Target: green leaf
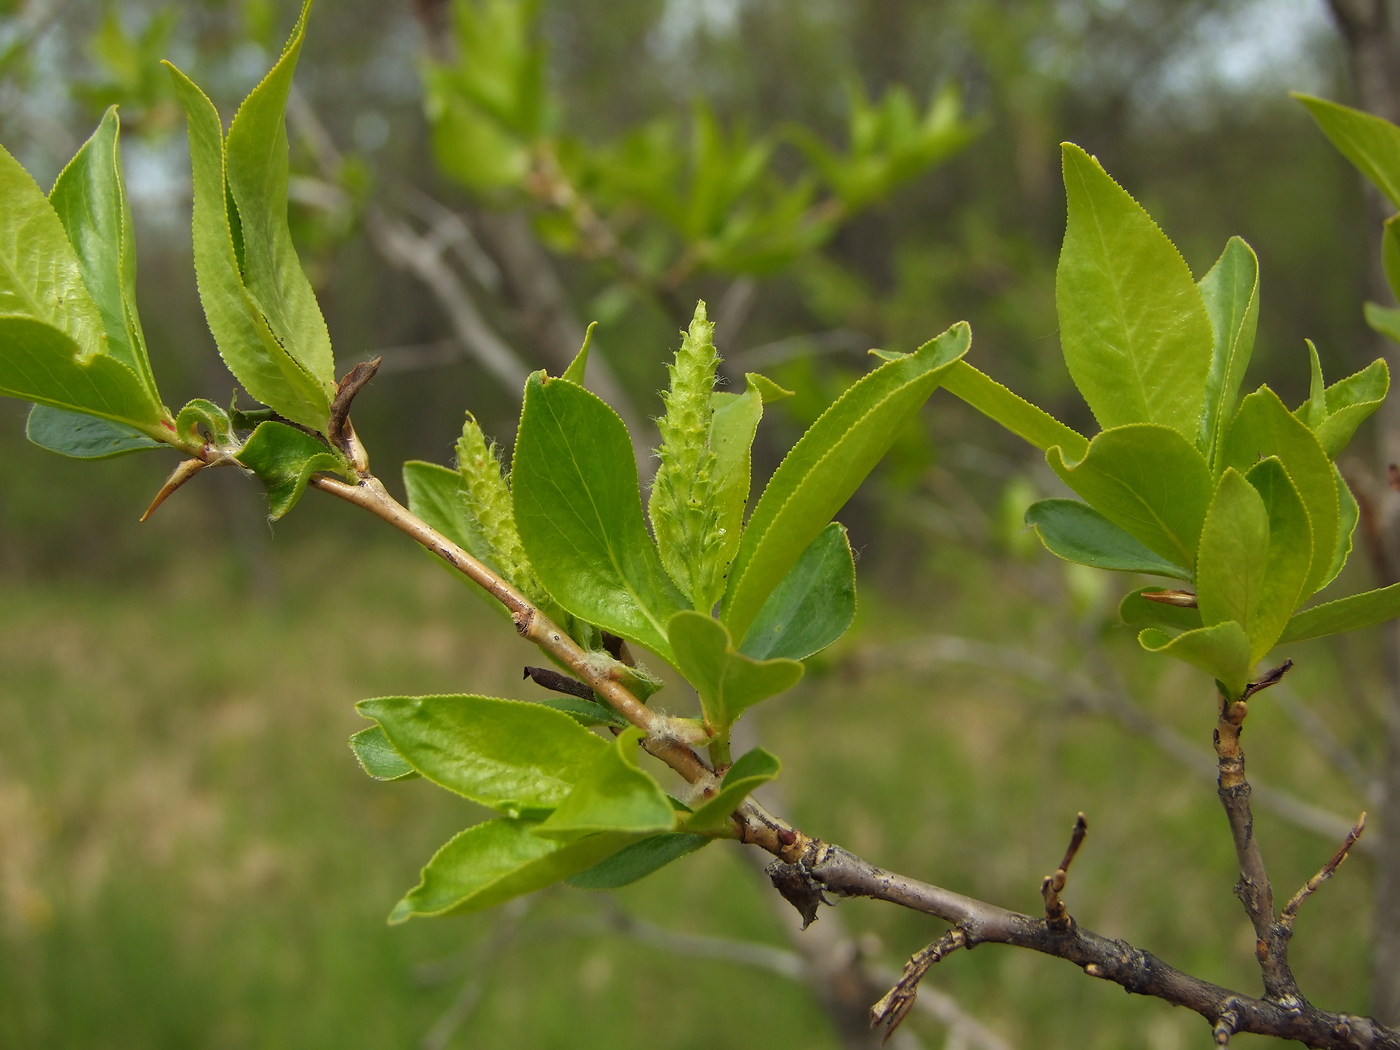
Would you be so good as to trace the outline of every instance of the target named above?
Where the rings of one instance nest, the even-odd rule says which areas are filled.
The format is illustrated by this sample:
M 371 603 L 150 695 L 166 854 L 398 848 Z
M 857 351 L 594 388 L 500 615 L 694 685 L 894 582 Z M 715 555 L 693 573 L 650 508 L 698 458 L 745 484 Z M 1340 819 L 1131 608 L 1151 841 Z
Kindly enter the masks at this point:
M 733 647 L 730 634 L 723 624 L 700 612 L 682 611 L 673 616 L 669 624 L 669 635 L 677 667 L 699 694 L 707 723 L 722 735 L 750 705 L 790 688 L 803 676 L 803 664 L 791 659 L 756 660 L 740 653 Z
M 175 428 L 179 435 L 192 441 L 208 441 L 219 447 L 229 447 L 237 444 L 231 419 L 226 411 L 208 400 L 196 398 L 188 402 L 181 409 L 176 419 Z
M 777 777 L 781 768 L 779 760 L 769 752 L 761 748 L 754 748 L 738 758 L 726 773 L 717 793 L 697 808 L 685 821 L 685 828 L 692 831 L 707 832 L 719 830 L 749 794 L 765 783 Z
M 1304 589 L 1305 596 L 1316 591 L 1327 578 L 1336 547 L 1339 517 L 1338 498 L 1334 469 L 1317 440 L 1307 426 L 1290 413 L 1272 390 L 1262 387 L 1243 400 L 1228 431 L 1217 461 L 1221 470 L 1231 467 L 1244 473 L 1261 459 L 1277 455 L 1303 501 L 1312 529 L 1312 559 Z
M 1193 442 L 1198 438 L 1207 378 L 1212 366 L 1212 329 L 1202 296 L 1178 250 L 1141 207 L 1083 149 L 1068 143 L 1062 145 L 1064 177 L 1068 200 L 1068 222 L 1055 282 L 1062 348 L 1070 373 L 1102 428 L 1151 422 L 1172 428 Z
M 1309 353 L 1310 374 L 1309 399 L 1293 413 L 1315 433 L 1327 417 L 1325 382 L 1322 371 L 1319 354 L 1312 340 L 1304 339 Z
M 193 177 L 193 245 L 197 282 L 205 314 L 223 360 L 248 393 L 286 418 L 321 432 L 326 429 L 334 386 L 306 369 L 288 350 L 264 313 L 265 305 L 245 286 L 241 262 L 247 256 L 242 233 L 243 217 L 238 212 L 225 175 L 225 154 L 221 120 L 213 104 L 193 82 L 171 64 L 166 64 L 187 117 Z M 251 216 L 252 223 L 265 231 L 270 220 L 265 216 Z M 283 274 L 285 280 L 294 284 L 297 275 Z M 285 222 L 285 199 L 280 208 Z
M 630 724 L 612 708 L 604 704 L 570 696 L 559 696 L 545 699 L 537 702 L 542 706 L 564 713 L 584 727 L 601 726 L 627 728 Z
M 1382 267 L 1393 295 L 1400 299 L 1400 223 L 1396 223 L 1399 217 L 1393 215 L 1384 222 L 1382 240 Z
M 677 818 L 668 798 L 651 776 L 638 768 L 636 752 L 643 735 L 642 729 L 631 728 L 622 732 L 580 775 L 574 788 L 555 810 L 533 833 L 541 837 L 569 841 L 598 832 L 619 832 L 649 834 L 673 830 Z
M 1295 92 L 1292 96 L 1307 108 L 1321 129 L 1340 152 L 1396 206 L 1400 208 L 1400 129 L 1388 121 L 1365 112 L 1318 98 Z
M 1232 620 L 1212 626 L 1189 631 L 1173 637 L 1156 628 L 1145 628 L 1139 635 L 1140 646 L 1149 651 L 1171 655 L 1204 671 L 1221 683 L 1232 698 L 1238 698 L 1248 683 L 1251 669 L 1249 640 L 1241 626 Z
M 1090 442 L 1086 456 L 1073 466 L 1066 464 L 1061 448 L 1053 447 L 1047 451 L 1047 462 L 1072 490 L 1084 498 L 1091 506 L 1170 563 L 1194 568 L 1202 525 L 1214 490 L 1209 469 L 1201 452 L 1180 431 L 1156 424 L 1132 424 L 1103 431 Z
M 905 424 L 919 410 L 954 362 L 967 352 L 971 330 L 961 322 L 914 353 L 882 365 L 853 385 L 817 419 L 779 465 L 753 510 L 732 566 L 721 616 L 732 633 L 744 638 L 769 595 L 891 446 Z
M 576 384 L 534 373 L 527 383 L 512 470 L 512 491 L 516 522 L 525 551 L 545 588 L 564 609 L 583 620 L 645 646 L 670 660 L 664 624 L 685 602 L 665 572 L 644 524 L 635 461 L 624 423 L 605 403 Z
M 312 474 L 318 471 L 336 471 L 348 476 L 354 472 L 343 456 L 309 434 L 283 423 L 268 420 L 260 424 L 234 458 L 258 477 L 265 487 L 269 503 L 269 520 L 277 521 L 292 509 L 303 493 Z
M 1233 417 L 1255 340 L 1259 309 L 1258 260 L 1250 246 L 1239 237 L 1231 237 L 1218 261 L 1199 283 L 1199 288 L 1210 323 L 1214 341 L 1201 420 L 1200 442 L 1212 460 L 1225 431 Z
M 1336 479 L 1339 501 L 1339 525 L 1337 539 L 1332 562 L 1327 575 L 1319 589 L 1328 586 L 1339 574 L 1349 558 L 1353 545 L 1353 536 L 1359 522 L 1360 512 L 1358 504 L 1342 474 L 1337 470 Z
M 1067 499 L 1045 499 L 1032 504 L 1026 511 L 1025 522 L 1034 528 L 1047 549 L 1065 560 L 1098 568 L 1166 576 L 1186 580 L 1192 579 L 1190 570 L 1155 554 L 1134 537 L 1085 503 Z
M 108 109 L 98 127 L 59 175 L 48 197 L 77 255 L 83 280 L 99 311 L 106 336 L 104 351 L 123 363 L 134 372 L 155 404 L 161 402 L 151 370 L 135 300 L 136 256 L 132 218 L 126 198 L 119 149 L 119 123 L 115 106 Z
M 585 376 L 591 341 L 598 322 L 594 321 L 588 325 L 582 345 L 576 356 L 560 378 L 584 387 Z
M 387 697 L 360 701 L 356 709 L 379 722 L 397 752 L 430 781 L 511 817 L 555 808 L 564 800 L 609 745 L 567 715 L 538 704 L 472 695 L 444 695 L 417 697 Z
M 784 658 L 803 660 L 825 648 L 846 632 L 854 618 L 856 607 L 856 585 L 854 559 L 845 527 L 834 521 L 826 527 L 802 554 L 787 575 L 765 602 L 739 647 L 741 654 L 755 659 Z
M 743 532 L 743 519 L 751 488 L 752 446 L 763 411 L 765 396 L 756 374 L 748 373 L 746 391 L 742 394 L 716 393 L 712 395 L 713 413 L 710 421 L 708 443 L 714 456 L 710 497 L 714 512 L 715 545 L 714 570 L 707 579 L 709 587 L 700 594 L 696 608 L 708 613 L 722 597 L 728 571 L 737 551 Z
M 1391 620 L 1400 615 L 1400 583 L 1312 607 L 1294 615 L 1278 640 L 1278 644 L 1303 641 L 1358 629 Z
M 713 841 L 711 837 L 687 832 L 670 832 L 640 840 L 584 871 L 565 880 L 568 885 L 577 888 L 593 890 L 610 890 L 626 886 L 699 849 Z
M 1345 448 L 1361 423 L 1379 408 L 1388 392 L 1389 376 L 1387 363 L 1382 359 L 1378 359 L 1361 371 L 1327 388 L 1325 393 L 1326 417 L 1320 424 L 1312 428 L 1328 459 L 1335 459 Z
M 0 395 L 14 397 L 64 410 L 82 412 L 139 430 L 156 440 L 170 434 L 163 408 L 152 400 L 134 372 L 111 356 L 97 351 L 86 355 L 69 334 L 41 320 L 19 316 L 0 316 Z M 0 307 L 5 293 L 0 287 Z
M 1400 308 L 1394 307 L 1384 307 L 1373 302 L 1366 302 L 1363 307 L 1365 319 L 1371 328 L 1396 342 L 1400 342 Z
M 943 387 L 1005 428 L 1043 451 L 1058 444 L 1070 459 L 1081 459 L 1087 450 L 1087 439 L 1036 406 L 1024 400 L 965 361 L 961 359 L 948 369 L 942 380 Z
M 534 835 L 539 820 L 502 818 L 477 825 L 456 835 L 436 853 L 422 871 L 421 882 L 393 908 L 389 921 L 396 924 L 415 916 L 469 913 L 484 910 L 509 899 L 541 889 L 588 869 L 636 840 L 635 834 L 595 834 L 567 844 Z
M 403 466 L 402 475 L 411 512 L 464 549 L 474 557 L 495 569 L 491 559 L 491 551 L 477 525 L 467 512 L 463 490 L 463 479 L 459 472 L 443 466 L 422 461 L 408 461 Z
M 1126 595 L 1120 604 L 1118 612 L 1121 621 L 1127 626 L 1145 626 L 1164 627 L 1185 631 L 1195 630 L 1203 627 L 1199 608 L 1187 608 L 1147 599 L 1142 596 L 1144 591 L 1161 591 L 1159 584 L 1134 590 Z
M 1251 659 L 1256 662 L 1266 654 L 1280 636 L 1292 614 L 1304 597 L 1303 588 L 1312 560 L 1311 526 L 1302 500 L 1280 460 L 1271 456 L 1252 467 L 1244 477 L 1259 494 L 1267 511 L 1269 540 L 1263 586 L 1253 620 L 1246 626 L 1251 642 Z
M 421 775 L 400 756 L 388 739 L 381 726 L 375 725 L 353 734 L 349 740 L 350 746 L 362 768 L 371 778 L 387 781 L 395 781 L 415 778 Z
M 304 0 L 301 13 L 277 64 L 241 104 L 229 128 L 225 147 L 227 184 L 237 209 L 242 235 L 243 280 L 247 291 L 288 356 L 333 396 L 335 388 L 334 364 L 328 331 L 310 284 L 303 271 L 289 232 L 287 203 L 288 147 L 285 125 L 285 110 L 312 0 Z
M 36 445 L 69 457 L 84 459 L 108 458 L 133 452 L 167 447 L 132 427 L 86 414 L 67 411 L 45 405 L 35 405 L 30 412 L 26 426 L 26 437 Z

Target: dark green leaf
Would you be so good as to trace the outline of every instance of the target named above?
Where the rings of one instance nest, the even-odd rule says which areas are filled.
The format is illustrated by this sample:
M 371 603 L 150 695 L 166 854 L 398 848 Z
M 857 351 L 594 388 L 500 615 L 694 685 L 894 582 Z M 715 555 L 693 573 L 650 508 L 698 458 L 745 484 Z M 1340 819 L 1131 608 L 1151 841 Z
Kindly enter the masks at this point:
M 577 697 L 559 696 L 538 701 L 541 705 L 566 714 L 585 727 L 599 726 L 600 725 L 625 729 L 630 723 L 609 706 Z
M 275 521 L 285 515 L 301 497 L 311 476 L 318 471 L 337 471 L 348 475 L 353 470 L 343 456 L 309 434 L 283 423 L 269 421 L 260 424 L 234 458 L 253 472 L 265 486 L 269 504 L 269 519 Z
M 1046 499 L 1031 505 L 1026 512 L 1026 523 L 1034 527 L 1048 550 L 1066 560 L 1098 568 L 1166 576 L 1186 580 L 1192 579 L 1190 570 L 1158 556 L 1131 535 L 1084 502 L 1066 499 Z
M 775 471 L 753 511 L 731 568 L 721 616 L 732 633 L 743 638 L 770 594 L 893 443 L 906 422 L 920 409 L 947 371 L 968 349 L 971 330 L 962 322 L 909 355 L 880 366 L 848 389 L 806 432 Z
M 681 611 L 670 620 L 669 633 L 677 667 L 699 694 L 706 721 L 722 735 L 749 706 L 792 687 L 803 675 L 803 664 L 791 659 L 755 660 L 734 650 L 729 632 L 722 623 L 700 612 Z
M 1068 200 L 1068 222 L 1055 282 L 1063 354 L 1073 380 L 1104 429 L 1130 424 L 1153 423 L 1172 428 L 1192 442 L 1198 439 L 1207 378 L 1211 368 L 1212 333 L 1202 296 L 1177 249 L 1141 207 L 1083 149 L 1068 143 L 1062 145 L 1064 177 Z
M 349 744 L 364 771 L 370 776 L 378 780 L 395 781 L 415 778 L 421 775 L 400 756 L 388 739 L 381 726 L 375 725 L 355 733 L 350 737 Z
M 359 712 L 378 721 L 398 753 L 428 779 L 467 798 L 511 816 L 558 807 L 609 745 L 565 714 L 531 703 L 469 695 L 440 696 L 376 698 L 358 703 Z
M 69 457 L 87 459 L 106 458 L 133 452 L 166 447 L 134 428 L 105 419 L 42 405 L 35 405 L 30 412 L 26 426 L 26 436 L 34 444 Z
M 581 772 L 574 788 L 545 821 L 533 830 L 535 835 L 569 842 L 599 832 L 621 832 L 647 835 L 673 830 L 677 818 L 668 798 L 651 776 L 638 768 L 636 754 L 643 732 L 632 727 L 622 733 Z
M 664 625 L 686 603 L 665 572 L 645 526 L 633 450 L 622 420 L 604 402 L 574 383 L 536 373 L 528 380 L 512 469 L 512 490 L 516 522 L 525 551 L 542 584 L 562 607 L 579 618 L 645 646 L 670 660 Z
M 577 888 L 595 890 L 609 890 L 626 886 L 699 849 L 713 840 L 707 836 L 685 832 L 670 832 L 637 841 L 590 868 L 565 880 L 568 885 Z
M 845 527 L 834 521 L 824 529 L 802 554 L 787 575 L 764 603 L 739 648 L 743 655 L 759 660 L 774 658 L 805 659 L 825 648 L 845 633 L 854 618 L 856 603 L 855 566 Z

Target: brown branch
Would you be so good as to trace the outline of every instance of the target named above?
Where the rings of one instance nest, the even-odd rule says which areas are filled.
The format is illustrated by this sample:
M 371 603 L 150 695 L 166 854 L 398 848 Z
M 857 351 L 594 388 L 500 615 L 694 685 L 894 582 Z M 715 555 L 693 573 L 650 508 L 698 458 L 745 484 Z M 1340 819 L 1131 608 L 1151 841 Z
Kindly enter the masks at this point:
M 1041 890 L 1045 905 L 1046 920 L 1050 928 L 1057 932 L 1064 932 L 1069 929 L 1072 921 L 1067 908 L 1059 896 L 1066 884 L 1068 870 L 1087 833 L 1087 820 L 1081 811 L 1077 816 L 1065 855 L 1057 870 L 1043 879 Z
M 910 958 L 897 982 L 870 1010 L 870 1024 L 872 1028 L 884 1027 L 882 1043 L 886 1042 L 914 1006 L 918 985 L 932 966 L 957 949 L 969 946 L 966 936 L 959 928 L 954 928 Z
M 1366 826 L 1367 814 L 1363 812 L 1343 843 L 1330 859 L 1290 900 L 1284 908 L 1278 923 L 1290 937 L 1296 916 L 1302 905 L 1322 884 L 1330 879 L 1345 860 L 1353 847 L 1364 832 Z

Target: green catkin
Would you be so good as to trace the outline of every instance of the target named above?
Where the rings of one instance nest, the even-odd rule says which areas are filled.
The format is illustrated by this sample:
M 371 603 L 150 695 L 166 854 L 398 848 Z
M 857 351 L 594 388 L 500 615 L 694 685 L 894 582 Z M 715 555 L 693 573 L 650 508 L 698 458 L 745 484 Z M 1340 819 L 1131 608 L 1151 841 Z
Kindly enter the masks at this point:
M 495 568 L 536 604 L 546 598 L 546 593 L 537 580 L 521 543 L 514 519 L 512 499 L 494 443 L 488 443 L 479 425 L 471 413 L 467 413 L 461 436 L 456 447 L 459 471 L 464 482 L 463 491 L 467 511 L 476 524 L 491 553 Z
M 670 370 L 670 389 L 662 394 L 666 412 L 658 421 L 662 442 L 658 452 L 660 463 L 651 491 L 648 510 L 663 565 L 671 577 L 696 608 L 707 613 L 718 597 L 720 537 L 712 493 L 716 458 L 708 442 L 713 411 L 712 397 L 719 361 L 713 342 L 713 324 L 708 321 L 704 301 L 700 301 Z

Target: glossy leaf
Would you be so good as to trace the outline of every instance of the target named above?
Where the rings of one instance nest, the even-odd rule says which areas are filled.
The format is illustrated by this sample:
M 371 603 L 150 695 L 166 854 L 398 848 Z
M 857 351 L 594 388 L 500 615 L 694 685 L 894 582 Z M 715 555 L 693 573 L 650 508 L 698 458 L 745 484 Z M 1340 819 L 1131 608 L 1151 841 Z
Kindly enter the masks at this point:
M 1400 128 L 1386 120 L 1356 109 L 1295 92 L 1294 97 L 1307 108 L 1321 129 L 1340 152 L 1396 206 L 1400 209 Z
M 41 320 L 20 316 L 0 316 L 0 395 L 14 397 L 60 409 L 85 413 L 129 426 L 153 437 L 168 433 L 163 407 L 152 400 L 135 373 L 111 356 L 97 351 L 86 355 L 69 334 Z M 0 306 L 6 296 L 0 288 Z
M 345 458 L 314 437 L 289 425 L 269 420 L 260 424 L 234 458 L 257 476 L 264 486 L 269 501 L 269 519 L 275 521 L 290 511 L 304 492 L 311 475 L 319 471 L 352 472 Z
M 802 554 L 783 580 L 765 601 L 739 648 L 743 655 L 759 660 L 778 658 L 803 660 L 825 648 L 846 632 L 854 618 L 856 607 L 856 584 L 854 558 L 844 526 L 834 521 L 826 527 Z
M 1186 580 L 1192 579 L 1190 570 L 1157 555 L 1132 535 L 1083 502 L 1067 499 L 1046 499 L 1033 504 L 1026 511 L 1025 522 L 1034 528 L 1047 549 L 1065 560 L 1098 568 L 1166 576 Z
M 566 879 L 568 885 L 577 888 L 595 890 L 610 890 L 626 886 L 699 849 L 713 841 L 711 837 L 687 832 L 668 832 L 635 842 L 590 868 Z
M 740 653 L 733 647 L 730 634 L 723 624 L 702 613 L 683 610 L 669 622 L 669 633 L 676 666 L 699 694 L 707 723 L 721 734 L 751 705 L 792 687 L 803 675 L 803 664 L 791 659 L 756 660 Z
M 1311 431 L 1286 408 L 1273 391 L 1262 387 L 1243 400 L 1228 431 L 1218 459 L 1219 469 L 1231 467 L 1244 473 L 1263 458 L 1277 455 L 1302 499 L 1312 528 L 1312 559 L 1305 585 L 1304 595 L 1313 593 L 1325 580 L 1333 560 L 1337 539 L 1339 516 L 1337 487 L 1333 467 Z
M 665 572 L 645 527 L 633 450 L 622 420 L 601 400 L 575 384 L 536 373 L 528 380 L 512 468 L 512 491 L 516 522 L 524 548 L 542 584 L 560 605 L 575 616 L 649 648 L 670 660 L 664 624 L 686 602 Z
M 428 780 L 509 816 L 552 809 L 564 800 L 609 745 L 567 715 L 537 704 L 471 695 L 444 695 L 417 697 L 389 697 L 360 701 L 356 709 L 379 722 L 396 751 Z
M 726 773 L 717 793 L 698 807 L 684 822 L 687 830 L 711 832 L 722 828 L 731 815 L 755 789 L 778 776 L 782 766 L 776 756 L 761 748 L 754 748 L 738 758 Z
M 1206 672 L 1222 684 L 1233 698 L 1237 698 L 1248 683 L 1251 669 L 1249 640 L 1241 626 L 1232 620 L 1215 625 L 1185 632 L 1174 637 L 1156 628 L 1148 628 L 1139 633 L 1139 641 L 1144 649 L 1174 656 Z
M 390 923 L 400 923 L 412 917 L 476 912 L 553 884 L 588 869 L 636 840 L 635 834 L 595 834 L 567 844 L 534 835 L 538 820 L 502 818 L 468 828 L 443 845 L 424 868 L 420 883 L 397 904 L 390 915 Z
M 581 772 L 573 789 L 548 818 L 532 831 L 538 836 L 567 841 L 600 832 L 647 834 L 673 830 L 676 822 L 675 813 L 667 796 L 651 776 L 638 768 L 636 752 L 643 735 L 642 730 L 633 728 L 624 731 Z
M 1359 629 L 1400 617 L 1400 583 L 1312 607 L 1293 616 L 1279 639 L 1278 644 L 1296 642 Z
M 77 255 L 83 280 L 99 311 L 106 336 L 104 350 L 134 371 L 154 403 L 160 400 L 149 362 L 135 300 L 136 254 L 132 218 L 126 198 L 119 149 L 119 123 L 115 106 L 108 109 L 96 130 L 58 176 L 49 198 Z
M 178 97 L 186 113 L 193 178 L 193 242 L 196 277 L 202 304 L 221 357 L 250 395 L 292 421 L 324 433 L 334 387 L 301 365 L 281 342 L 264 313 L 264 307 L 245 285 L 235 236 L 241 245 L 243 219 L 235 207 L 225 175 L 225 154 L 221 120 L 213 104 L 189 78 L 167 63 Z M 253 217 L 254 224 L 265 223 L 266 218 Z M 285 219 L 285 201 L 281 207 Z
M 1268 517 L 1268 540 L 1267 557 L 1262 589 L 1254 616 L 1246 628 L 1251 640 L 1251 660 L 1256 662 L 1266 654 L 1280 636 L 1292 614 L 1304 597 L 1303 589 L 1312 559 L 1311 525 L 1301 498 L 1281 462 L 1271 456 L 1252 467 L 1244 477 L 1261 498 Z
M 1214 489 L 1206 461 L 1195 445 L 1177 430 L 1154 424 L 1135 424 L 1103 431 L 1090 442 L 1086 456 L 1076 464 L 1067 464 L 1059 447 L 1049 449 L 1046 460 L 1063 481 L 1100 513 L 1170 563 L 1194 568 L 1201 530 Z
M 913 353 L 882 365 L 853 385 L 819 417 L 782 461 L 753 510 L 730 571 L 728 587 L 722 607 L 722 618 L 734 635 L 743 638 L 767 599 L 805 550 L 857 488 L 936 387 L 945 373 L 968 350 L 971 329 L 961 322 Z
M 947 370 L 942 380 L 943 387 L 1005 428 L 1043 451 L 1058 444 L 1069 458 L 1078 460 L 1087 452 L 1088 440 L 1038 407 L 1021 398 L 965 361 L 960 360 Z
M 1201 419 L 1200 443 L 1212 458 L 1234 414 L 1240 390 L 1251 356 L 1256 333 L 1259 309 L 1258 260 L 1250 246 L 1239 237 L 1231 237 L 1218 261 L 1199 283 L 1199 288 L 1210 323 L 1214 342 Z
M 416 778 L 421 775 L 400 756 L 388 739 L 381 726 L 375 725 L 355 733 L 350 737 L 349 744 L 363 770 L 375 780 L 396 781 Z
M 1130 424 L 1153 423 L 1172 428 L 1191 441 L 1197 440 L 1212 354 L 1212 330 L 1202 297 L 1180 253 L 1145 211 L 1081 148 L 1067 143 L 1062 146 L 1064 177 L 1068 200 L 1068 224 L 1056 276 L 1056 296 L 1063 355 L 1073 380 L 1104 429 Z
M 74 458 L 86 459 L 107 458 L 134 452 L 168 447 L 129 426 L 83 413 L 72 412 L 45 405 L 35 405 L 29 414 L 26 426 L 26 436 L 33 443 L 51 451 Z
M 1120 619 L 1126 626 L 1145 626 L 1164 627 L 1179 631 L 1195 630 L 1203 626 L 1199 609 L 1194 607 L 1188 608 L 1147 599 L 1142 596 L 1144 591 L 1159 591 L 1164 590 L 1159 584 L 1133 590 L 1121 600 L 1118 611 Z

